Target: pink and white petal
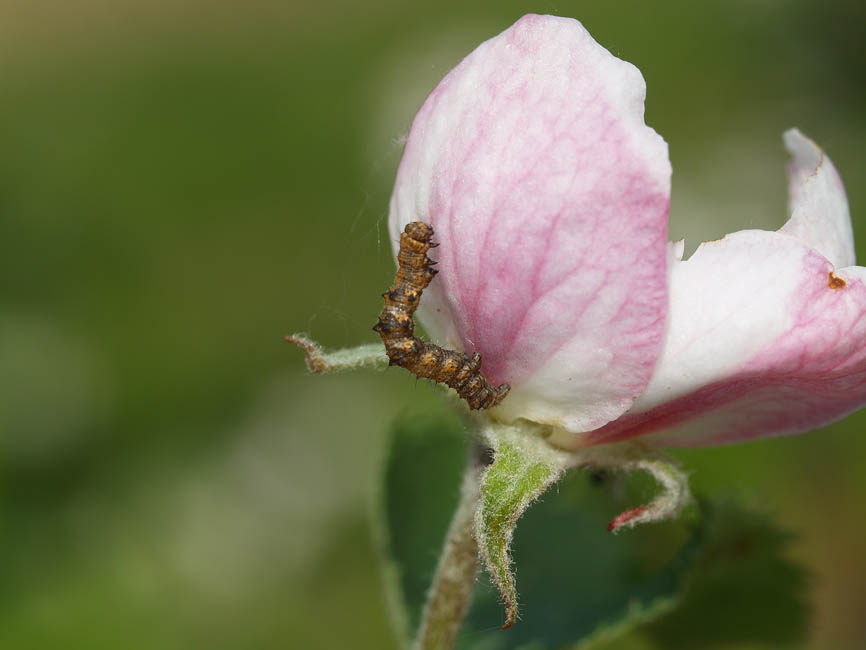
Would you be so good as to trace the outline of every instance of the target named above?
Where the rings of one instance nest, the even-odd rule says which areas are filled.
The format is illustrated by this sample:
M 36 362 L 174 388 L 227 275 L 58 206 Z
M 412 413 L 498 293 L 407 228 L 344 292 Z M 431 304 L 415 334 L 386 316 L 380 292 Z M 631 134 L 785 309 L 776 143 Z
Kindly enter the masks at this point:
M 847 199 L 841 179 L 832 162 L 814 142 L 794 128 L 784 133 L 784 142 L 793 159 L 789 167 L 789 207 L 790 219 L 779 231 L 796 237 L 819 252 L 838 268 L 856 265 L 853 234 Z
M 790 235 L 761 231 L 741 231 L 714 242 L 702 244 L 689 260 L 676 264 L 672 272 L 670 321 L 665 347 L 652 381 L 632 409 L 620 419 L 581 437 L 561 437 L 557 442 L 573 447 L 610 442 L 641 436 L 641 443 L 662 447 L 719 444 L 775 435 L 801 433 L 832 422 L 866 404 L 866 268 L 851 267 L 834 272 L 831 262 Z
M 574 19 L 530 15 L 479 47 L 446 76 L 420 109 L 410 132 L 391 202 L 390 231 L 395 242 L 404 224 L 417 219 L 432 223 L 441 246 L 437 251 L 440 273 L 425 294 L 419 316 L 436 341 L 482 355 L 484 372 L 493 383 L 510 382 L 512 390 L 495 414 L 502 419 L 522 417 L 579 431 L 598 427 L 624 412 L 645 387 L 660 350 L 667 305 L 665 248 L 671 172 L 664 140 L 643 123 L 644 82 L 637 68 L 612 56 Z

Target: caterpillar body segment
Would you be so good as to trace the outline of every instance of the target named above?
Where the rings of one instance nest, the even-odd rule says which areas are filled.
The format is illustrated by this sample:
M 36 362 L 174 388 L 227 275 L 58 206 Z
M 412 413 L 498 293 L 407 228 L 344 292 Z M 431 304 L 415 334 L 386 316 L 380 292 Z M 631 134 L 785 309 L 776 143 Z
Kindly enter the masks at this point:
M 417 376 L 445 384 L 455 389 L 459 396 L 467 402 L 471 409 L 487 409 L 499 404 L 510 390 L 509 384 L 492 387 L 481 372 L 481 356 L 476 353 L 470 357 L 459 351 L 446 349 L 423 341 L 414 335 L 414 314 L 419 304 L 422 293 L 436 275 L 435 262 L 427 256 L 429 249 L 438 245 L 432 242 L 433 230 L 428 224 L 418 221 L 407 224 L 401 237 L 398 255 L 398 270 L 394 284 L 383 295 L 386 304 L 373 330 L 380 334 L 391 364 L 402 367 Z

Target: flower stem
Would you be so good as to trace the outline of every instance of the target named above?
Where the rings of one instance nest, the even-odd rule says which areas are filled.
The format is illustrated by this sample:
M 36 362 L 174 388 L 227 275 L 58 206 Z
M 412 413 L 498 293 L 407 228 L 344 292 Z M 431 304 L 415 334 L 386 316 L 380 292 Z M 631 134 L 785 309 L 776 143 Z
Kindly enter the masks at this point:
M 476 579 L 480 568 L 477 544 L 473 534 L 473 524 L 480 493 L 480 479 L 483 468 L 483 452 L 476 449 L 472 459 L 468 462 L 461 490 L 460 500 L 449 528 L 424 610 L 417 637 L 412 650 L 451 650 L 455 647 L 459 631 L 470 606 Z

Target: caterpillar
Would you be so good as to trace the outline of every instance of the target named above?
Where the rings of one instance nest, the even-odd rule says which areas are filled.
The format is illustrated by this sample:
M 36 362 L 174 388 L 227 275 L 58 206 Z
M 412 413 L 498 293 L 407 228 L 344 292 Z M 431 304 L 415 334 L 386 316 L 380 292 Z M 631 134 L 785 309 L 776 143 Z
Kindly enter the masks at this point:
M 373 330 L 380 334 L 389 358 L 389 365 L 401 366 L 418 377 L 427 378 L 454 388 L 460 397 L 466 401 L 471 409 L 487 409 L 499 404 L 511 388 L 507 383 L 494 388 L 486 379 L 481 371 L 482 358 L 478 353 L 468 356 L 462 352 L 447 349 L 423 341 L 414 335 L 414 313 L 419 305 L 421 294 L 438 272 L 433 266 L 436 262 L 427 257 L 427 252 L 438 244 L 431 241 L 434 233 L 432 226 L 420 221 L 408 223 L 401 235 L 398 257 L 398 268 L 394 284 L 384 294 L 385 306 Z

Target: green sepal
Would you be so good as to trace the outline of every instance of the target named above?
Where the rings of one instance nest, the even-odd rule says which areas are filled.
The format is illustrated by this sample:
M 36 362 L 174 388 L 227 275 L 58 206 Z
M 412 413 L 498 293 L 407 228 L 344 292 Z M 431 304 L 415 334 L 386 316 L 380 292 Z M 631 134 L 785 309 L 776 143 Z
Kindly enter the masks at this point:
M 348 348 L 331 351 L 326 351 L 316 342 L 303 333 L 296 333 L 284 337 L 284 340 L 300 348 L 304 353 L 307 366 L 310 371 L 317 374 L 321 374 L 366 368 L 381 369 L 387 368 L 390 362 L 384 347 L 381 343 L 361 345 L 353 348 Z
M 486 569 L 497 586 L 506 609 L 506 616 L 503 629 L 510 627 L 518 617 L 518 600 L 510 548 L 517 521 L 529 505 L 560 477 L 570 461 L 569 455 L 551 448 L 543 439 L 544 429 L 530 425 L 511 427 L 488 422 L 483 435 L 494 451 L 493 461 L 485 471 L 481 481 L 481 498 L 475 520 L 475 534 Z

